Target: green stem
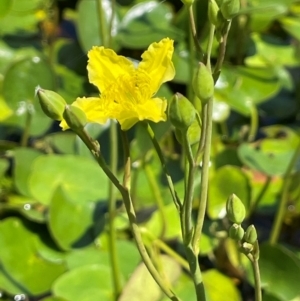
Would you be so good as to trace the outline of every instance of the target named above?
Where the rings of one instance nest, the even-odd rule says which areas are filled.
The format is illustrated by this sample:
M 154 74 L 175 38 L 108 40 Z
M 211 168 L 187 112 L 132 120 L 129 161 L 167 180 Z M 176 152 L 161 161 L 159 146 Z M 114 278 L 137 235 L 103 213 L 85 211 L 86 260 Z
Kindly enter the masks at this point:
M 108 27 L 109 37 L 108 43 L 111 47 L 112 45 L 112 35 L 113 25 L 115 17 L 116 7 L 116 0 L 111 0 L 111 15 L 109 25 Z
M 255 138 L 257 133 L 258 127 L 258 112 L 256 106 L 251 102 L 249 106 L 250 106 L 250 129 L 248 138 L 248 142 L 252 142 Z
M 120 294 L 122 289 L 121 282 L 121 275 L 117 251 L 116 242 L 117 238 L 115 224 L 116 205 L 115 188 L 113 182 L 109 180 L 109 187 L 108 210 L 108 244 L 109 250 L 110 260 L 112 271 L 112 276 L 114 291 L 114 299 L 117 300 Z M 111 148 L 110 157 L 110 169 L 113 174 L 117 174 L 118 149 L 117 130 L 117 125 L 115 122 L 111 122 L 110 129 L 110 150 Z
M 103 46 L 108 47 L 110 38 L 108 37 L 107 30 L 107 26 L 105 16 L 103 9 L 103 5 L 102 0 L 98 0 L 96 1 L 98 14 L 99 30 L 99 36 Z
M 266 180 L 263 185 L 263 186 L 255 199 L 250 207 L 249 214 L 248 212 L 249 220 L 250 220 L 253 213 L 256 209 L 261 200 L 266 192 L 268 188 L 269 187 L 272 180 L 272 178 L 271 176 L 267 176 Z
M 288 200 L 289 189 L 292 181 L 292 177 L 291 176 L 296 162 L 300 154 L 300 143 L 299 143 L 291 161 L 290 162 L 285 174 L 283 178 L 283 183 L 281 197 L 279 207 L 276 214 L 275 219 L 275 221 L 272 228 L 269 242 L 273 245 L 277 243 L 281 230 L 282 225 L 286 211 L 286 208 Z
M 193 238 L 192 243 L 193 249 L 198 251 L 199 247 L 199 241 L 201 237 L 205 214 L 207 201 L 208 191 L 209 172 L 210 156 L 211 145 L 212 131 L 212 119 L 213 101 L 212 97 L 204 107 L 204 110 L 207 105 L 207 116 L 206 135 L 205 133 L 206 139 L 204 150 L 202 163 L 201 178 L 201 185 L 200 200 L 197 217 L 195 229 Z
M 122 130 L 122 138 L 124 151 L 125 161 L 123 188 L 121 192 L 126 210 L 129 220 L 134 238 L 139 252 L 145 265 L 155 281 L 159 285 L 162 290 L 168 297 L 170 299 L 174 301 L 178 301 L 180 300 L 172 291 L 167 284 L 162 278 L 157 271 L 147 252 L 142 239 L 141 233 L 136 220 L 136 214 L 133 205 L 130 193 L 131 164 L 130 154 L 129 149 L 129 145 L 126 133 Z
M 247 255 L 247 256 L 251 263 L 252 268 L 254 277 L 255 291 L 255 301 L 262 301 L 262 297 L 261 282 L 259 265 L 258 260 L 253 257 L 251 253 Z M 258 244 L 258 242 L 255 243 Z
M 182 205 L 178 196 L 175 190 L 173 182 L 171 177 L 168 171 L 165 160 L 158 142 L 151 127 L 148 123 L 141 123 L 144 125 L 151 140 L 158 156 L 160 160 L 168 185 L 173 201 L 179 213 L 180 211 L 181 213 Z
M 189 8 L 189 18 L 191 31 L 195 47 L 201 61 L 204 57 L 204 53 L 199 42 L 197 37 L 197 33 L 195 21 L 194 16 L 193 7 L 191 4 Z
M 162 227 L 160 235 L 160 237 L 164 237 L 165 232 L 166 234 L 167 226 L 167 218 L 165 212 L 164 202 L 158 185 L 151 167 L 147 162 L 144 162 L 143 167 L 150 187 L 154 196 L 155 201 L 160 215 Z
M 182 133 L 183 139 L 183 143 L 184 149 L 186 153 L 188 161 L 188 165 L 186 165 L 188 169 L 187 181 L 186 185 L 185 192 L 183 207 L 183 218 L 182 216 L 183 223 L 185 227 L 184 228 L 183 236 L 185 244 L 189 244 L 191 239 L 192 231 L 192 207 L 194 191 L 194 182 L 195 168 L 195 164 L 190 144 L 189 143 L 188 138 L 187 131 L 184 133 Z
M 30 104 L 26 103 L 26 109 L 25 124 L 21 139 L 20 145 L 23 147 L 25 147 L 27 146 L 30 130 L 30 128 L 32 120 L 32 113 L 30 112 L 29 105 Z
M 228 22 L 226 25 L 225 33 L 223 36 L 219 46 L 218 56 L 217 61 L 214 67 L 213 75 L 215 83 L 218 80 L 223 63 L 226 51 L 226 47 L 229 30 L 231 25 L 231 21 L 226 21 Z

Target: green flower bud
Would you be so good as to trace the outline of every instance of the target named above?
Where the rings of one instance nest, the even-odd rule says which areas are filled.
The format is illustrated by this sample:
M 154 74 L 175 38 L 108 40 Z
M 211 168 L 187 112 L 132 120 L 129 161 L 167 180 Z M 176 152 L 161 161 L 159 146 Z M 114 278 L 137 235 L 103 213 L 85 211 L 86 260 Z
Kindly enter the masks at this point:
M 218 14 L 219 10 L 219 7 L 215 0 L 209 0 L 208 7 L 208 16 L 209 20 L 213 25 L 218 26 L 219 22 Z
M 236 224 L 235 222 L 229 229 L 229 237 L 237 241 L 239 241 L 243 239 L 245 231 L 244 230 L 241 226 L 241 225 Z
M 240 10 L 240 0 L 223 0 L 223 2 L 221 6 L 221 11 L 225 19 L 232 19 Z
M 252 253 L 253 257 L 255 260 L 259 260 L 259 256 L 260 254 L 258 241 L 256 240 L 253 245 L 253 248 Z
M 168 112 L 168 116 L 173 126 L 178 129 L 184 131 L 186 131 L 196 118 L 196 111 L 192 103 L 185 97 L 179 93 L 176 93 L 172 99 L 169 105 Z
M 35 92 L 38 97 L 40 105 L 43 111 L 46 115 L 52 119 L 56 120 L 60 120 L 59 121 L 63 119 L 63 113 L 65 108 L 66 102 L 60 95 L 50 90 L 46 90 L 39 87 L 37 87 Z
M 200 62 L 196 73 L 193 82 L 193 86 L 195 94 L 201 101 L 203 106 L 209 99 L 213 97 L 214 93 L 214 80 L 212 75 L 208 68 L 202 63 Z
M 247 229 L 244 237 L 245 242 L 252 244 L 254 244 L 254 243 L 257 239 L 257 233 L 255 228 L 254 225 L 250 225 Z
M 241 224 L 243 221 L 245 217 L 246 212 L 245 211 L 245 207 L 241 200 L 234 194 L 231 194 L 227 200 L 226 207 L 227 215 L 230 221 L 234 223 Z
M 195 120 L 188 129 L 187 131 L 187 135 L 188 141 L 190 145 L 193 145 L 199 142 L 200 141 L 201 129 L 201 128 L 197 120 Z M 176 138 L 180 144 L 183 144 L 183 140 L 182 133 L 179 129 L 175 129 L 175 134 Z
M 87 123 L 87 118 L 84 112 L 78 107 L 71 105 L 66 105 L 63 113 L 63 117 L 70 128 L 74 131 L 81 131 Z

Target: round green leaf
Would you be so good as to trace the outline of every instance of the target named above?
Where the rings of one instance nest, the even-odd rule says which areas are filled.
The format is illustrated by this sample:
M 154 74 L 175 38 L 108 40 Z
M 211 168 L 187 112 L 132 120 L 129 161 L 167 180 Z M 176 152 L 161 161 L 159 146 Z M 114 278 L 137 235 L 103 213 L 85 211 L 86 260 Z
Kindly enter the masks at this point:
M 249 116 L 251 105 L 261 103 L 278 93 L 281 86 L 279 79 L 277 78 L 269 68 L 261 69 L 241 67 L 223 67 L 220 77 L 215 86 L 215 94 L 214 96 L 217 101 L 221 101 L 229 104 L 232 109 L 245 116 Z
M 9 293 L 20 293 L 20 292 L 31 295 L 39 295 L 49 291 L 53 281 L 60 275 L 65 272 L 65 266 L 60 262 L 51 262 L 44 259 L 39 255 L 35 247 L 37 236 L 27 228 L 20 219 L 13 217 L 12 218 L 8 218 L 1 222 L 0 227 L 0 253 L 3 275 L 13 281 L 14 285 L 18 287 L 18 291 L 12 291 Z M 4 287 L 3 289 L 9 289 Z
M 273 176 L 274 175 L 280 175 L 284 174 L 293 156 L 299 140 L 298 136 L 290 129 L 282 126 L 270 126 L 261 130 L 268 136 L 266 138 L 254 143 L 244 143 L 239 146 L 238 150 L 238 154 L 241 161 L 253 169 L 261 172 L 267 175 Z M 280 140 L 276 135 L 280 135 Z M 296 169 L 300 169 L 297 165 Z
M 103 228 L 105 223 L 104 216 L 104 212 L 101 208 L 101 203 L 87 201 L 83 202 L 77 199 L 77 202 L 70 200 L 62 190 L 59 187 L 54 194 L 49 207 L 49 227 L 53 238 L 62 249 L 67 250 L 73 247 L 81 247 L 92 243 Z
M 217 170 L 214 176 L 210 181 L 209 190 L 208 213 L 211 218 L 215 219 L 224 217 L 226 213 L 226 202 L 229 196 L 233 193 L 239 197 L 246 207 L 246 211 L 249 206 L 250 196 L 250 188 L 249 181 L 248 177 L 244 174 L 240 168 L 233 166 L 228 165 L 222 167 Z
M 52 122 L 43 112 L 34 94 L 35 89 L 38 85 L 46 89 L 54 90 L 54 75 L 48 63 L 39 56 L 31 57 L 25 58 L 12 64 L 5 74 L 3 84 L 3 95 L 8 105 L 13 111 L 14 115 L 5 120 L 5 123 L 16 125 L 22 128 L 24 128 L 29 113 L 31 115 L 30 130 L 30 135 L 39 135 L 45 132 Z
M 166 222 L 165 229 L 163 227 L 161 214 L 158 209 L 152 214 L 151 219 L 147 222 L 146 226 L 145 226 L 150 233 L 155 237 L 159 237 L 164 229 L 164 238 L 168 239 L 172 239 L 176 237 L 180 237 L 181 235 L 181 231 L 179 215 L 177 210 L 173 203 L 170 204 L 164 207 L 164 214 Z
M 29 184 L 29 176 L 32 166 L 34 160 L 41 155 L 41 153 L 31 148 L 18 148 L 14 150 L 14 182 L 16 187 L 20 193 L 26 196 L 31 196 Z
M 214 269 L 212 269 L 203 273 L 203 280 L 205 288 L 206 293 L 210 301 L 224 301 L 224 296 L 226 296 L 226 300 L 235 301 L 240 301 L 242 300 L 240 294 L 238 290 L 231 279 L 222 274 L 218 271 Z
M 64 274 L 56 280 L 52 288 L 52 290 L 55 296 L 64 298 L 68 300 L 77 301 L 88 301 L 95 300 L 108 301 L 112 301 L 112 291 L 111 274 L 110 269 L 107 265 L 93 264 L 79 267 L 68 272 Z
M 67 155 L 62 156 L 56 155 L 50 155 L 48 156 L 42 156 L 36 159 L 33 164 L 29 182 L 31 193 L 40 203 L 48 205 L 54 192 L 58 186 L 62 187 L 66 196 L 79 203 L 83 204 L 88 201 L 93 201 L 107 198 L 107 188 L 108 182 L 107 177 L 95 161 L 77 156 Z
M 123 47 L 127 47 L 135 49 L 147 48 L 152 42 L 161 40 L 162 38 L 169 37 L 175 40 L 182 40 L 184 36 L 184 33 L 170 24 L 173 17 L 172 7 L 164 3 L 160 3 L 155 1 L 148 1 L 139 3 L 127 11 L 120 24 L 119 29 L 118 37 Z
M 299 281 L 300 283 L 300 259 L 293 253 L 287 249 L 282 246 L 277 245 L 273 246 L 269 244 L 264 244 L 260 246 L 260 257 L 259 262 L 261 277 L 262 285 L 264 289 L 268 292 L 281 300 L 291 300 L 300 294 Z
M 131 276 L 129 280 L 126 284 L 118 301 L 141 301 L 139 300 L 148 301 L 156 301 L 160 300 L 162 293 L 159 287 L 156 283 L 152 277 L 144 264 L 140 264 Z M 158 260 L 163 270 L 163 273 L 169 284 L 170 283 L 174 283 L 179 277 L 181 273 L 181 269 L 178 263 L 172 258 L 165 255 L 161 255 Z

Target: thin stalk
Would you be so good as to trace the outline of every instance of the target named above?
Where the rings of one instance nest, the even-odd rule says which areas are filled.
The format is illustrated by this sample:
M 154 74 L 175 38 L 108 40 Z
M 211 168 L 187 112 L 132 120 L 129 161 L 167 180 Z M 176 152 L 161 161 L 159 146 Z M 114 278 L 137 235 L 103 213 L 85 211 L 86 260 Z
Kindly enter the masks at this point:
M 186 184 L 184 200 L 183 207 L 183 218 L 185 226 L 185 232 L 183 232 L 185 241 L 187 245 L 190 241 L 192 233 L 192 207 L 194 191 L 194 184 L 195 168 L 195 164 L 192 152 L 191 147 L 188 140 L 187 131 L 181 134 L 183 134 L 183 143 L 187 158 L 188 164 L 187 166 L 188 168 L 187 182 Z
M 204 58 L 204 53 L 198 40 L 197 35 L 196 25 L 195 22 L 193 9 L 193 5 L 190 5 L 189 10 L 189 18 L 191 31 L 194 43 L 196 50 L 199 55 L 201 60 Z
M 250 103 L 250 129 L 248 138 L 248 142 L 252 142 L 255 138 L 257 133 L 258 127 L 258 114 L 256 106 L 252 103 Z
M 205 214 L 207 201 L 208 191 L 209 172 L 210 156 L 211 145 L 212 131 L 212 117 L 213 103 L 213 99 L 211 98 L 206 105 L 207 105 L 207 114 L 206 137 L 206 142 L 204 148 L 203 158 L 202 162 L 201 179 L 201 185 L 200 200 L 197 217 L 192 243 L 193 248 L 198 254 L 199 245 L 199 241 L 201 237 Z
M 231 21 L 227 21 L 227 27 L 224 35 L 223 36 L 219 46 L 218 56 L 216 64 L 214 67 L 213 75 L 215 83 L 218 80 L 223 63 L 226 51 L 227 40 L 229 31 L 231 25 Z
M 30 111 L 29 104 L 26 104 L 27 108 L 26 108 L 25 125 L 22 135 L 20 144 L 22 147 L 26 147 L 28 142 L 30 130 L 31 123 L 32 121 L 32 113 Z
M 281 230 L 282 225 L 286 211 L 286 208 L 288 200 L 289 190 L 292 180 L 291 176 L 296 162 L 300 154 L 300 143 L 299 143 L 291 160 L 289 164 L 285 174 L 283 178 L 283 185 L 282 190 L 279 207 L 276 214 L 275 219 L 275 221 L 272 228 L 270 237 L 269 242 L 273 245 L 277 243 Z
M 149 256 L 142 240 L 141 233 L 136 220 L 136 214 L 133 205 L 130 193 L 131 166 L 131 161 L 129 149 L 129 145 L 126 133 L 122 130 L 122 138 L 124 153 L 125 164 L 124 173 L 123 184 L 123 188 L 121 192 L 126 210 L 129 220 L 134 238 L 135 238 L 136 244 L 143 261 L 149 272 L 165 294 L 172 300 L 176 301 L 180 300 L 172 291 L 164 281 L 157 271 L 154 265 Z
M 115 187 L 113 183 L 108 178 L 109 182 L 108 210 L 108 242 L 110 262 L 112 271 L 112 279 L 114 291 L 114 299 L 117 300 L 120 294 L 122 289 L 121 282 L 121 275 L 120 268 L 117 251 L 116 243 L 117 237 L 115 225 L 116 203 L 115 191 Z M 111 122 L 109 131 L 110 135 L 110 169 L 113 174 L 117 174 L 118 150 L 117 129 L 117 125 L 115 122 Z
M 116 0 L 111 0 L 111 15 L 109 25 L 108 27 L 109 37 L 108 43 L 111 47 L 112 43 L 112 38 L 113 24 L 115 16 L 116 10 Z
M 103 46 L 108 47 L 110 38 L 108 37 L 107 26 L 103 9 L 103 5 L 102 0 L 98 0 L 96 1 L 97 7 L 98 16 L 99 28 L 99 36 Z
M 267 176 L 267 177 L 263 185 L 263 186 L 258 194 L 256 198 L 253 202 L 253 203 L 250 207 L 250 212 L 248 213 L 249 217 L 249 220 L 251 220 L 251 217 L 253 213 L 256 209 L 261 200 L 269 187 L 272 180 L 272 176 Z
M 261 282 L 259 265 L 258 260 L 253 257 L 251 253 L 247 255 L 251 263 L 252 268 L 254 277 L 255 289 L 255 301 L 262 301 L 262 295 Z
M 164 202 L 158 185 L 151 167 L 147 162 L 144 162 L 143 166 L 149 185 L 154 196 L 154 199 L 158 209 L 160 216 L 162 227 L 160 235 L 160 237 L 164 237 L 165 232 L 166 234 L 167 226 L 167 219 L 165 211 Z
M 149 123 L 143 123 L 152 142 L 158 156 L 160 160 L 168 185 L 173 201 L 179 213 L 180 211 L 181 213 L 182 205 L 178 196 L 175 190 L 173 182 L 171 177 L 168 171 L 165 160 L 163 155 L 159 144 Z
M 180 264 L 184 269 L 189 270 L 189 265 L 187 261 L 171 248 L 161 240 L 159 239 L 155 239 L 153 242 L 157 247 L 165 253 L 167 254 Z

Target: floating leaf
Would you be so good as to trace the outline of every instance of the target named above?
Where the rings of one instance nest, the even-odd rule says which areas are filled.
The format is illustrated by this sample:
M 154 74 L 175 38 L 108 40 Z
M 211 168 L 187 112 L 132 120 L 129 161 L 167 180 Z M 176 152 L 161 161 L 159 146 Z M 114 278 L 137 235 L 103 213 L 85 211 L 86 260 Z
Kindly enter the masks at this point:
M 262 285 L 265 290 L 269 293 L 273 295 L 283 301 L 286 300 L 291 300 L 300 294 L 299 282 L 300 280 L 300 261 L 298 257 L 290 251 L 284 247 L 279 245 L 273 246 L 269 244 L 262 244 L 260 247 L 260 259 L 259 261 Z
M 247 176 L 243 172 L 240 168 L 233 166 L 226 165 L 222 167 L 217 170 L 214 176 L 210 181 L 209 190 L 208 213 L 211 218 L 215 219 L 224 217 L 226 213 L 225 206 L 226 208 L 226 202 L 228 198 L 232 193 L 236 194 L 246 207 L 246 211 L 249 206 L 250 198 L 250 189 L 249 180 Z
M 107 198 L 107 185 L 108 181 L 104 173 L 95 161 L 77 156 L 67 155 L 62 156 L 56 155 L 50 155 L 48 156 L 42 156 L 36 159 L 32 167 L 29 182 L 31 193 L 38 201 L 45 205 L 49 204 L 52 196 L 57 187 L 61 186 L 68 197 L 83 204 L 88 201 L 93 201 Z
M 68 272 L 64 274 L 56 280 L 53 285 L 52 290 L 55 296 L 65 298 L 66 300 L 79 301 L 89 301 L 93 300 L 110 301 L 112 300 L 112 290 L 111 271 L 108 265 L 93 264 L 79 267 Z
M 39 295 L 48 292 L 54 280 L 60 275 L 65 272 L 65 266 L 60 262 L 50 262 L 40 257 L 36 251 L 35 244 L 36 235 L 28 229 L 20 219 L 13 217 L 12 218 L 8 218 L 1 222 L 0 227 L 0 252 L 2 267 L 2 277 L 4 276 L 14 283 L 14 287 L 9 287 L 14 290 L 10 292 L 10 293 L 15 294 L 21 292 L 31 295 Z M 16 286 L 18 287 L 18 291 L 14 291 Z M 9 289 L 4 287 L 3 289 Z

